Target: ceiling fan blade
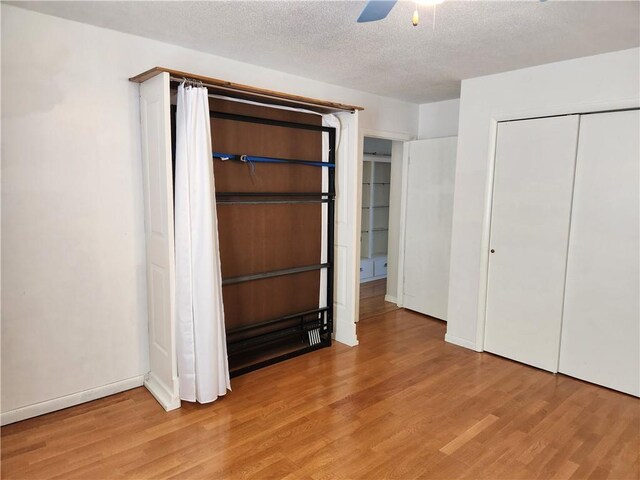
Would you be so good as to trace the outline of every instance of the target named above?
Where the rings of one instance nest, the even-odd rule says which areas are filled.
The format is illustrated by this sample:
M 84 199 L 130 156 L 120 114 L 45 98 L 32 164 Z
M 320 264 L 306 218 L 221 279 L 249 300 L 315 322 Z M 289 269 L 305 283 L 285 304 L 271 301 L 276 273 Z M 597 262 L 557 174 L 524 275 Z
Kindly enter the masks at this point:
M 369 0 L 366 6 L 365 6 L 357 20 L 358 23 L 377 21 L 385 18 L 397 2 L 397 0 Z

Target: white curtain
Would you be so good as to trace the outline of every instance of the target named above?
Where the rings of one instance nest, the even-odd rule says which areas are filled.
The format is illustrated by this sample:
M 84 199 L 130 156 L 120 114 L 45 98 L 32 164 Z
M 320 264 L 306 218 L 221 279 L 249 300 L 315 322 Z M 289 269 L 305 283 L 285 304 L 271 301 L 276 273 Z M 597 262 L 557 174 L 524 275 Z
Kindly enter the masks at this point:
M 176 290 L 176 333 L 180 398 L 185 401 L 210 402 L 225 394 L 230 385 L 225 333 L 216 206 L 212 158 L 210 121 L 207 89 L 181 85 L 178 87 L 176 127 L 175 218 Z

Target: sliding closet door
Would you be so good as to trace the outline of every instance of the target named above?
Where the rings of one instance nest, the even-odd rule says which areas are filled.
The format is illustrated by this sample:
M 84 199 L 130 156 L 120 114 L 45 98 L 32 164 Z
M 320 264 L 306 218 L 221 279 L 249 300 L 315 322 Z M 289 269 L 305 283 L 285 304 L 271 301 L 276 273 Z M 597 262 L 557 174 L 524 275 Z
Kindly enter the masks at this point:
M 403 301 L 403 307 L 444 320 L 447 316 L 452 216 L 457 137 L 439 138 L 409 142 L 409 164 L 407 177 Z
M 640 395 L 640 338 L 639 283 L 640 243 L 639 235 L 640 161 L 640 114 L 637 110 L 581 116 L 568 261 L 565 304 L 560 355 L 560 372 L 638 396 Z
M 575 116 L 556 117 L 500 123 L 497 134 L 490 248 L 485 336 L 485 350 L 553 372 L 557 371 L 570 214 L 579 118 Z

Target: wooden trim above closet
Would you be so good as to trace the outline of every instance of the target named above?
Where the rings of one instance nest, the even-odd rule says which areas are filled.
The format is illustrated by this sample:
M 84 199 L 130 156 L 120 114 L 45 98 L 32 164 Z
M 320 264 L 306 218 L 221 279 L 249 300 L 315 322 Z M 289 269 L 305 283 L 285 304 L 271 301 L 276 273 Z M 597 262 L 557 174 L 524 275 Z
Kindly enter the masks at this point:
M 161 73 L 166 72 L 177 79 L 185 78 L 200 81 L 213 93 L 223 95 L 231 96 L 248 100 L 261 101 L 268 99 L 273 103 L 286 106 L 297 107 L 302 107 L 322 113 L 330 113 L 340 111 L 352 111 L 363 110 L 363 107 L 321 100 L 240 84 L 213 78 L 161 67 L 155 67 L 147 71 L 130 78 L 132 82 L 141 83 Z

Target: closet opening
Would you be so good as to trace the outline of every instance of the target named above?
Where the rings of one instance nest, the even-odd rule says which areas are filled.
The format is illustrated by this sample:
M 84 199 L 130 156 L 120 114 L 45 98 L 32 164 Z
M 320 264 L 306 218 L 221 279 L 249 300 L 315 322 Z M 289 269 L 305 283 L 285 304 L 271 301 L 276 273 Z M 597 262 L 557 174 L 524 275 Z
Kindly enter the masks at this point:
M 400 222 L 400 211 L 402 183 L 402 169 L 404 142 L 400 140 L 366 135 L 362 141 L 362 182 L 360 236 L 360 282 L 359 286 L 360 294 L 359 320 L 378 314 L 397 309 L 397 281 Z
M 212 152 L 227 345 L 230 373 L 232 377 L 305 353 L 331 345 L 333 329 L 333 267 L 336 129 L 323 125 L 322 116 L 312 113 L 281 109 L 210 95 L 209 104 L 211 123 Z M 172 129 L 175 135 L 176 105 L 172 98 Z M 179 82 L 171 83 L 173 95 Z M 329 148 L 325 158 L 324 148 Z
M 335 340 L 349 346 L 356 346 L 358 239 L 358 112 L 361 107 L 283 93 L 164 68 L 158 66 L 129 80 L 139 83 L 147 265 L 147 291 L 149 326 L 149 372 L 144 384 L 167 411 L 180 407 L 182 392 L 180 365 L 193 369 L 196 336 L 216 348 L 200 348 L 200 374 L 210 379 L 206 368 L 220 366 L 219 378 L 233 376 L 329 345 Z M 186 400 L 191 401 L 194 375 L 184 374 Z M 221 362 L 211 361 L 211 354 L 229 358 L 228 367 Z M 178 91 L 181 99 L 179 113 L 177 107 Z

